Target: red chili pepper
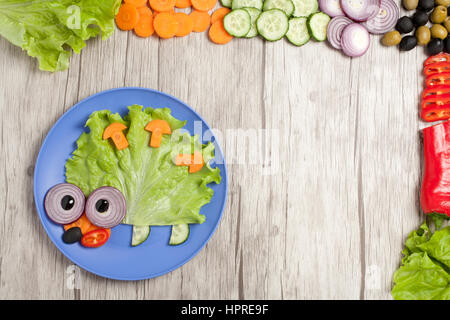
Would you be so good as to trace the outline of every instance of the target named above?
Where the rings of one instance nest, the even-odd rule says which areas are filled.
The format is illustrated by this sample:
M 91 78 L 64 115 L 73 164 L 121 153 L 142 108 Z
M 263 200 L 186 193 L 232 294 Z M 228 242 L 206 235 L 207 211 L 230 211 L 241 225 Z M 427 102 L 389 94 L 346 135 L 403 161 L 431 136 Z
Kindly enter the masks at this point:
M 426 77 L 425 82 L 427 87 L 439 85 L 446 85 L 450 84 L 450 72 L 444 72 L 442 73 L 437 74 L 433 74 L 431 75 Z
M 423 129 L 423 136 L 425 165 L 420 197 L 421 205 L 424 213 L 428 214 L 435 213 L 444 214 L 450 217 L 450 121 L 445 122 Z
M 440 63 L 436 63 L 430 64 L 424 67 L 424 74 L 428 76 L 434 74 L 438 73 L 449 72 L 450 70 L 450 62 L 438 62 Z
M 426 87 L 422 94 L 422 99 L 424 99 L 428 97 L 428 96 L 441 95 L 446 94 L 450 94 L 450 85 L 435 85 L 437 86 Z
M 425 97 L 422 101 L 422 107 L 421 118 L 428 122 L 434 122 L 434 121 L 450 119 L 450 94 L 443 94 L 441 95 L 429 95 Z
M 422 99 L 422 108 L 425 109 L 430 107 L 439 106 L 450 105 L 450 94 L 439 94 L 435 95 L 429 95 Z
M 92 231 L 91 231 L 87 233 L 83 236 L 81 240 L 81 244 L 86 247 L 90 247 L 92 248 L 99 247 L 103 245 L 107 242 L 109 238 L 109 234 L 107 230 L 105 229 L 100 229 Z
M 443 106 L 437 106 L 437 105 L 423 109 L 421 113 L 421 117 L 424 121 L 429 122 L 433 122 L 441 120 L 445 120 L 450 119 L 450 104 L 447 104 Z
M 450 62 L 450 54 L 445 53 L 442 53 L 432 56 L 425 60 L 424 65 L 425 66 L 427 66 L 431 64 L 443 62 Z

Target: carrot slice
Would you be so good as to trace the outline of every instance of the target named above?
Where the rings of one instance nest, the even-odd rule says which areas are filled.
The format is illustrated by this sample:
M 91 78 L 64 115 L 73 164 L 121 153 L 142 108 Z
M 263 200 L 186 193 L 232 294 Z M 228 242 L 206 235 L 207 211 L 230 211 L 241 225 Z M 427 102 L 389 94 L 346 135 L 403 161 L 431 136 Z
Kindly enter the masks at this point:
M 227 14 L 231 11 L 229 8 L 223 7 L 214 11 L 212 15 L 211 16 L 211 24 L 215 23 L 217 21 L 222 21 L 225 15 Z
M 187 35 L 191 33 L 192 32 L 194 23 L 192 17 L 182 12 L 178 12 L 174 14 L 176 19 L 177 19 L 178 23 L 178 28 L 176 34 L 177 37 L 182 37 Z
M 194 22 L 193 32 L 202 32 L 206 30 L 210 25 L 210 21 L 211 19 L 210 15 L 206 12 L 199 11 L 197 10 L 193 10 L 190 14 Z
M 200 11 L 204 11 L 204 12 L 208 11 L 212 9 L 216 6 L 217 2 L 217 0 L 191 0 L 192 4 L 192 5 L 196 10 Z
M 142 7 L 138 8 L 138 11 L 140 19 L 143 17 L 153 16 L 152 10 L 149 7 L 145 6 L 146 7 Z
M 189 154 L 178 154 L 175 158 L 175 165 L 178 166 L 188 166 L 192 164 L 192 156 Z
M 177 8 L 181 8 L 181 9 L 190 7 L 192 4 L 191 5 L 191 0 L 176 0 L 176 2 L 175 7 Z
M 150 36 L 154 33 L 153 20 L 153 16 L 151 10 L 147 7 L 142 7 L 138 9 L 140 18 L 137 25 L 135 26 L 134 30 L 137 36 L 145 38 Z
M 176 156 L 175 161 L 175 165 L 180 166 L 188 166 L 188 172 L 190 173 L 194 173 L 199 171 L 203 168 L 204 164 L 202 153 L 198 151 L 195 151 L 194 154 L 180 154 Z
M 158 36 L 165 39 L 172 38 L 176 34 L 178 27 L 178 22 L 173 12 L 160 12 L 154 19 L 154 29 Z
M 78 227 L 80 228 L 83 235 L 91 231 L 97 230 L 102 228 L 95 225 L 91 223 L 84 213 L 83 214 L 78 220 L 77 220 L 69 224 L 64 225 L 63 227 L 65 231 L 74 227 Z M 106 229 L 108 232 L 110 235 L 110 229 Z
M 192 163 L 193 164 L 189 165 L 189 173 L 194 173 L 199 171 L 203 168 L 204 164 L 202 153 L 196 150 L 192 156 Z
M 132 5 L 136 7 L 137 8 L 145 6 L 147 2 L 147 0 L 124 0 L 124 3 Z
M 105 140 L 111 138 L 118 150 L 122 150 L 128 147 L 128 142 L 123 132 L 122 131 L 128 128 L 123 124 L 121 123 L 113 123 L 104 129 L 104 130 L 102 138 Z
M 225 44 L 231 41 L 233 38 L 232 36 L 228 34 L 223 25 L 223 21 L 219 20 L 212 24 L 211 28 L 209 30 L 209 37 L 211 41 L 217 44 Z
M 176 0 L 149 0 L 149 3 L 152 9 L 157 11 L 160 12 L 168 11 L 173 10 L 175 6 Z
M 133 5 L 124 3 L 120 8 L 118 13 L 115 18 L 116 24 L 121 30 L 131 30 L 137 25 L 139 18 L 139 14 L 137 8 Z

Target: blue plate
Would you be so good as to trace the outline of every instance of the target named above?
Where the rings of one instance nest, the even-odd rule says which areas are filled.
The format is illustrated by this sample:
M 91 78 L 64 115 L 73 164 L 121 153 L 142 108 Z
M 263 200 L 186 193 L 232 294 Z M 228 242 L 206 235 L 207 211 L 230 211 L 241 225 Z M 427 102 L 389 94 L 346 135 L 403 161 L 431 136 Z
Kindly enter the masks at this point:
M 52 186 L 65 181 L 65 163 L 76 147 L 76 141 L 84 130 L 85 123 L 91 113 L 97 110 L 108 109 L 114 112 L 119 112 L 122 116 L 128 112 L 127 106 L 135 104 L 156 108 L 163 107 L 169 107 L 174 117 L 188 122 L 185 127 L 192 135 L 194 131 L 194 121 L 200 121 L 204 133 L 210 129 L 206 123 L 197 113 L 184 103 L 169 95 L 154 90 L 141 88 L 120 88 L 102 92 L 92 96 L 78 103 L 61 117 L 50 131 L 45 139 L 38 156 L 35 168 L 34 183 L 34 195 L 38 213 L 45 230 L 52 241 L 63 254 L 76 264 L 86 270 L 103 277 L 121 280 L 138 280 L 156 277 L 169 272 L 183 265 L 196 255 L 208 241 L 218 225 L 225 206 L 227 191 L 227 174 L 222 151 L 214 137 L 202 142 L 213 141 L 216 147 L 215 152 L 215 166 L 220 167 L 222 179 L 220 184 L 209 184 L 215 193 L 210 203 L 202 207 L 200 213 L 206 215 L 206 221 L 202 224 L 191 225 L 190 235 L 186 242 L 177 246 L 168 246 L 171 226 L 151 227 L 149 238 L 142 244 L 136 247 L 131 247 L 132 226 L 126 225 L 120 225 L 113 228 L 108 242 L 100 248 L 85 248 L 78 243 L 74 244 L 66 244 L 62 241 L 63 227 L 49 220 L 44 209 L 44 198 L 47 192 Z

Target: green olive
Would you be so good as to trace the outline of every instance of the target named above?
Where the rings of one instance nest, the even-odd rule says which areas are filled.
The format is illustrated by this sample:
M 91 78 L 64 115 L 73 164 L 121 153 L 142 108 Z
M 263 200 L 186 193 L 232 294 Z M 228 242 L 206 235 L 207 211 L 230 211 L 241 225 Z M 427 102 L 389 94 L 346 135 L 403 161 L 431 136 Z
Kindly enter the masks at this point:
M 405 9 L 409 10 L 413 10 L 417 8 L 419 0 L 403 0 L 402 2 Z
M 400 33 L 396 30 L 392 31 L 391 31 L 385 34 L 381 40 L 382 44 L 386 46 L 392 46 L 397 45 L 401 42 L 402 38 Z
M 430 30 L 431 32 L 431 36 L 434 38 L 442 39 L 443 40 L 447 37 L 448 33 L 447 29 L 443 26 L 439 24 L 433 24 Z
M 436 6 L 431 15 L 431 21 L 434 23 L 441 23 L 446 19 L 447 15 L 447 8 L 443 6 Z
M 419 26 L 421 27 L 417 28 L 415 35 L 416 36 L 418 45 L 427 45 L 430 40 L 431 36 L 431 34 L 430 29 L 426 26 Z
M 444 22 L 444 25 L 448 32 L 450 32 L 450 17 L 447 17 Z
M 435 4 L 438 5 L 444 6 L 446 7 L 450 6 L 450 0 L 435 0 Z

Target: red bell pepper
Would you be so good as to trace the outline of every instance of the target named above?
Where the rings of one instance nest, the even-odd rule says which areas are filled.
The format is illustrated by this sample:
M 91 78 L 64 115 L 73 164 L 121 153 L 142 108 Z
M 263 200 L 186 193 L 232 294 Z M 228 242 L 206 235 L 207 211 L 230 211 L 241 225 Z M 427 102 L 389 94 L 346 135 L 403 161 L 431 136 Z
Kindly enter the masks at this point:
M 423 136 L 425 165 L 420 197 L 421 205 L 424 213 L 429 214 L 435 213 L 450 216 L 450 120 L 424 129 Z
M 450 62 L 438 62 L 440 63 L 435 63 L 427 65 L 424 68 L 424 74 L 428 76 L 434 74 L 446 72 L 449 72 L 450 70 Z

